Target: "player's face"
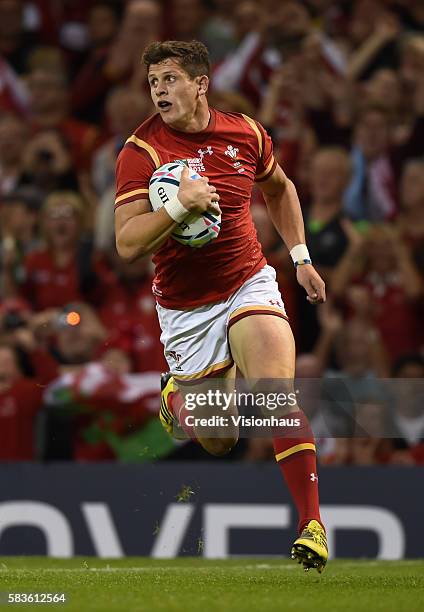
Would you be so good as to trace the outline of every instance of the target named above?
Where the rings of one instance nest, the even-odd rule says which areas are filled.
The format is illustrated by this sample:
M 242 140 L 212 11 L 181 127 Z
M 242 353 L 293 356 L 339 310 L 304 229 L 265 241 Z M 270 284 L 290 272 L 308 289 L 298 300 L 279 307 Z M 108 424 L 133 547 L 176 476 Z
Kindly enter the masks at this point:
M 202 89 L 201 80 L 208 77 L 196 77 L 192 79 L 179 64 L 176 60 L 170 58 L 158 64 L 151 65 L 149 69 L 148 78 L 150 86 L 152 99 L 156 109 L 162 117 L 163 121 L 169 125 L 178 129 L 182 129 L 192 121 L 196 114 L 200 99 L 200 92 Z

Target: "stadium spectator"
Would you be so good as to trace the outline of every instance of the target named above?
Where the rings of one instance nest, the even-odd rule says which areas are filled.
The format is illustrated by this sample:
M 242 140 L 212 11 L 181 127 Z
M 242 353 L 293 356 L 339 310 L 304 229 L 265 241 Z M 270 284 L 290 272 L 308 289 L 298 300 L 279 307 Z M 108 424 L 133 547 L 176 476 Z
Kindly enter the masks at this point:
M 50 338 L 50 344 L 54 355 L 57 361 L 62 367 L 62 371 L 77 371 L 84 365 L 95 360 L 100 353 L 107 335 L 106 331 L 95 312 L 90 305 L 82 302 L 74 302 L 68 304 L 65 308 L 57 312 L 52 311 L 49 323 L 52 334 Z
M 130 0 L 126 4 L 119 30 L 111 47 L 105 67 L 105 74 L 113 83 L 125 83 L 139 90 L 145 89 L 145 70 L 140 61 L 143 50 L 150 42 L 161 38 L 161 30 L 163 29 L 161 4 L 155 0 Z
M 1 238 L 0 257 L 0 273 L 1 285 L 4 290 L 3 282 L 8 280 L 3 275 L 4 267 L 9 267 L 8 259 L 15 275 L 19 275 L 25 257 L 32 251 L 39 247 L 38 226 L 38 213 L 40 201 L 33 189 L 21 189 L 0 200 L 0 234 Z
M 422 394 L 419 384 L 424 378 L 424 359 L 418 354 L 403 355 L 394 363 L 392 374 L 394 378 L 392 388 L 394 400 L 393 418 L 398 437 L 393 440 L 395 449 L 390 462 L 406 465 L 424 464 L 424 416 Z
M 194 39 L 203 40 L 203 27 L 205 23 L 207 15 L 206 4 L 203 0 L 171 0 L 170 7 L 170 32 L 168 38 L 176 40 L 180 40 L 189 41 Z
M 149 419 L 156 414 L 159 389 L 159 371 L 154 372 L 152 362 L 149 375 L 139 374 L 128 376 L 133 367 L 129 354 L 120 348 L 110 348 L 106 330 L 89 304 L 75 303 L 60 312 L 52 312 L 45 319 L 44 324 L 50 327 L 50 347 L 60 366 L 61 376 L 47 389 L 46 402 L 49 407 L 48 418 L 48 431 L 58 431 L 66 440 L 68 456 L 63 457 L 54 443 L 48 443 L 45 451 L 50 459 L 60 457 L 86 461 L 110 460 L 122 452 L 125 438 L 140 431 Z M 68 435 L 63 431 L 69 428 Z
M 258 117 L 271 134 L 276 142 L 276 154 L 289 176 L 299 179 L 299 168 L 304 160 L 305 154 L 311 139 L 313 132 L 307 124 L 304 105 L 304 84 L 298 73 L 303 72 L 304 68 L 300 66 L 301 61 L 300 46 L 297 42 L 292 44 L 292 48 L 285 61 L 272 75 L 258 112 Z
M 69 148 L 73 163 L 79 172 L 89 169 L 91 164 L 91 157 L 98 143 L 99 133 L 95 127 L 72 117 L 69 110 L 69 93 L 65 74 L 51 69 L 37 68 L 28 75 L 28 85 L 31 97 L 32 127 L 34 132 L 45 130 L 58 130 L 63 137 Z
M 216 67 L 212 75 L 212 90 L 223 91 L 237 91 L 245 96 L 256 109 L 261 98 L 257 82 L 252 85 L 250 76 L 251 72 L 255 72 L 261 83 L 270 76 L 272 70 L 263 56 L 263 46 L 261 33 L 264 23 L 264 9 L 260 4 L 246 0 L 235 5 L 233 12 L 233 20 L 237 45 Z M 272 66 L 276 65 L 274 60 Z
M 233 17 L 234 10 L 239 6 L 240 2 L 235 3 L 231 0 L 214 0 L 213 5 L 213 9 L 203 26 L 203 39 L 209 50 L 212 63 L 217 64 L 225 58 L 236 47 L 235 34 L 236 25 L 240 26 L 240 14 L 237 20 Z M 253 2 L 252 6 L 257 6 Z
M 26 116 L 29 111 L 29 97 L 27 89 L 19 79 L 17 75 L 0 53 L 0 111 L 9 113 L 13 113 Z
M 331 271 L 338 262 L 346 250 L 348 242 L 343 227 L 343 195 L 350 180 L 351 166 L 347 152 L 341 148 L 334 147 L 319 149 L 313 158 L 310 175 L 311 203 L 306 213 L 305 226 L 309 251 L 321 274 L 326 281 L 331 283 Z
M 341 300 L 345 299 L 353 282 L 366 290 L 365 294 L 372 306 L 372 321 L 379 331 L 386 350 L 392 361 L 404 354 L 418 349 L 421 341 L 421 328 L 419 314 L 419 309 L 423 294 L 423 284 L 409 251 L 395 228 L 387 224 L 375 225 L 363 240 L 349 224 L 345 224 L 346 229 L 350 227 L 350 246 L 334 271 L 332 277 L 332 292 L 334 297 Z M 350 307 L 354 306 L 351 300 Z
M 160 330 L 157 318 L 155 303 L 151 290 L 152 278 L 151 262 L 146 257 L 131 263 L 123 261 L 117 254 L 114 246 L 108 253 L 112 268 L 107 275 L 103 275 L 103 284 L 101 291 L 103 297 L 98 309 L 99 316 L 109 335 L 107 342 L 109 346 L 125 349 L 130 356 L 137 372 L 160 371 L 166 369 L 162 346 L 159 340 L 160 336 Z
M 23 151 L 23 171 L 18 185 L 33 186 L 46 198 L 53 191 L 66 189 L 77 190 L 80 182 L 73 163 L 68 145 L 61 133 L 53 129 L 39 131 L 28 142 Z
M 127 352 L 119 348 L 109 348 L 104 351 L 101 356 L 100 361 L 105 366 L 108 371 L 118 374 L 118 375 L 131 373 L 133 370 L 133 366 L 131 358 Z
M 394 12 L 390 12 L 390 8 L 385 7 L 382 1 L 359 0 L 352 5 L 352 13 L 348 28 L 348 44 L 346 74 L 351 80 L 368 78 L 375 71 L 382 68 L 396 68 L 398 63 L 397 40 L 400 29 L 400 24 Z
M 412 34 L 406 37 L 403 41 L 399 70 L 400 78 L 401 76 L 402 86 L 406 88 L 406 93 L 412 94 L 416 93 L 423 79 L 424 55 L 424 39 L 422 34 Z
M 41 228 L 45 245 L 29 254 L 24 260 L 24 279 L 20 281 L 13 276 L 14 261 L 10 257 L 4 269 L 6 295 L 15 295 L 19 293 L 28 300 L 36 311 L 44 310 L 48 308 L 58 308 L 70 302 L 81 301 L 85 293 L 93 295 L 93 270 L 90 264 L 90 243 L 85 241 L 82 233 L 84 228 L 84 211 L 82 199 L 74 192 L 53 192 L 44 203 L 41 215 Z M 101 264 L 93 260 L 93 266 L 97 266 L 100 274 Z
M 374 389 L 365 389 L 365 395 L 356 397 L 352 413 L 353 417 L 350 423 L 349 437 L 337 437 L 332 440 L 333 448 L 322 459 L 322 463 L 328 465 L 351 465 L 366 466 L 390 463 L 393 455 L 393 441 L 388 437 L 392 432 L 392 426 L 387 398 L 377 394 L 378 386 Z
M 352 151 L 352 178 L 347 191 L 345 201 L 345 213 L 354 220 L 365 220 L 375 222 L 391 219 L 397 211 L 396 192 L 396 186 L 394 172 L 389 156 L 390 136 L 389 119 L 386 111 L 381 108 L 371 106 L 362 110 L 355 125 L 354 132 L 354 145 Z
M 22 320 L 23 326 L 13 328 L 7 317 L 7 313 L 3 313 L 1 322 L 3 338 L 7 334 L 8 340 L 0 342 L 0 461 L 22 461 L 33 460 L 37 458 L 36 438 L 36 420 L 41 411 L 44 387 L 57 376 L 57 368 L 56 364 L 49 354 L 38 347 L 33 335 Z M 26 356 L 32 371 L 32 376 L 24 375 L 21 363 L 22 356 Z
M 350 160 L 346 151 L 340 147 L 327 147 L 318 150 L 313 156 L 308 178 L 308 187 L 311 197 L 311 202 L 304 214 L 306 238 L 312 260 L 316 263 L 317 269 L 331 289 L 331 276 L 333 270 L 345 252 L 348 242 L 343 225 L 346 220 L 343 211 L 343 195 L 349 182 L 351 170 Z M 304 351 L 311 351 L 319 335 L 319 324 L 317 318 L 317 311 L 310 309 L 308 304 L 299 299 L 297 306 L 298 317 L 303 322 L 298 331 L 300 344 Z
M 141 430 L 146 422 L 156 413 L 159 389 L 159 372 L 151 372 L 147 375 L 139 374 L 128 376 L 133 367 L 129 355 L 120 348 L 108 348 L 107 333 L 93 309 L 86 303 L 74 303 L 61 310 L 44 311 L 35 317 L 32 323 L 35 330 L 45 336 L 44 342 L 53 354 L 57 363 L 57 375 L 45 392 L 45 402 L 48 408 L 45 420 L 45 440 L 44 457 L 50 459 L 109 460 L 116 457 L 116 453 L 121 452 L 125 437 Z M 56 439 L 61 440 L 62 448 L 57 447 Z
M 411 250 L 419 270 L 424 278 L 424 159 L 411 159 L 405 164 L 400 185 L 400 212 L 397 222 L 400 234 L 407 245 Z
M 381 337 L 377 329 L 367 320 L 355 319 L 345 322 L 337 309 L 330 302 L 320 309 L 319 317 L 321 328 L 321 332 L 313 352 L 326 369 L 326 376 L 340 376 L 346 380 L 356 381 L 360 390 L 362 381 L 374 380 L 378 377 L 387 377 L 389 373 L 386 355 Z
M 97 0 L 89 7 L 88 24 L 89 48 L 80 68 L 72 82 L 71 89 L 71 107 L 74 115 L 81 120 L 91 123 L 102 124 L 103 110 L 108 92 L 112 84 L 107 75 L 105 68 L 112 43 L 119 29 L 120 9 L 119 5 L 108 0 Z
M 54 45 L 62 47 L 74 62 L 78 56 L 78 51 L 82 50 L 87 42 L 86 29 L 87 16 L 89 5 L 85 0 L 73 0 L 69 2 L 58 3 L 54 0 L 33 0 L 30 5 L 31 11 L 31 21 L 32 29 L 37 32 L 40 39 L 46 44 Z M 74 56 L 71 51 L 76 51 Z
M 28 68 L 28 60 L 30 55 L 37 43 L 32 35 L 24 29 L 24 4 L 23 0 L 8 0 L 0 2 L 0 54 L 18 74 L 22 74 L 26 72 Z
M 349 438 L 335 438 L 333 452 L 324 457 L 322 462 L 327 465 L 350 465 L 365 466 L 387 464 L 391 461 L 393 450 L 392 441 L 388 438 L 383 438 L 387 431 L 387 426 L 386 422 L 388 411 L 387 407 L 383 401 L 372 397 L 368 400 L 364 399 L 356 404 L 354 424 L 354 428 Z
M 4 114 L 0 119 L 0 197 L 10 193 L 16 188 L 18 184 L 23 171 L 23 155 L 28 136 L 28 130 L 24 122 L 16 116 Z
M 390 142 L 402 144 L 408 129 L 411 118 L 411 111 L 407 112 L 405 101 L 401 87 L 401 81 L 398 73 L 394 70 L 386 68 L 382 68 L 374 73 L 364 84 L 363 89 L 367 105 L 380 107 L 386 111 L 390 119 L 391 129 L 391 133 Z
M 333 408 L 326 395 L 325 387 L 325 383 L 323 378 L 325 366 L 317 355 L 313 353 L 301 353 L 296 359 L 296 382 L 298 395 L 302 409 L 307 415 L 315 436 L 318 455 L 320 462 L 326 457 L 334 452 L 336 439 L 339 434 L 339 416 L 337 413 L 337 408 Z
M 67 453 L 64 457 L 63 448 L 58 448 L 51 436 L 44 453 L 51 459 L 63 458 L 83 461 L 98 461 L 115 459 L 140 461 L 143 454 L 160 456 L 167 453 L 173 448 L 173 444 L 161 434 L 160 428 L 155 427 L 156 423 L 157 404 L 159 400 L 159 384 L 158 373 L 142 374 L 131 374 L 127 371 L 129 363 L 124 354 L 113 349 L 114 356 L 109 350 L 101 360 L 92 362 L 82 366 L 77 371 L 64 373 L 47 389 L 45 400 L 47 405 L 50 431 L 55 437 L 59 435 L 66 440 Z M 155 446 L 150 450 L 145 447 L 147 443 Z
M 340 51 L 325 31 L 320 31 L 313 22 L 310 7 L 303 3 L 292 0 L 284 3 L 271 1 L 266 6 L 262 3 L 240 2 L 234 10 L 234 20 L 239 39 L 239 46 L 216 68 L 212 82 L 214 88 L 226 90 L 237 89 L 247 96 L 257 109 L 260 105 L 263 94 L 272 73 L 280 67 L 284 67 L 295 58 L 298 67 L 297 82 L 302 84 L 302 98 L 305 94 L 310 81 L 304 78 L 307 71 L 308 75 L 320 72 L 323 67 L 340 74 L 342 61 Z M 305 53 L 309 47 L 308 63 L 304 64 Z

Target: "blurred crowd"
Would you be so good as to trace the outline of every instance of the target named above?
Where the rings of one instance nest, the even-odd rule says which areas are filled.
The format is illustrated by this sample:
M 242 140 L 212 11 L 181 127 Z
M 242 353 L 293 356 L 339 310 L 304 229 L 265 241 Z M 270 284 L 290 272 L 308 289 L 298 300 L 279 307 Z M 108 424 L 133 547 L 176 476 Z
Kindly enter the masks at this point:
M 288 254 L 271 223 L 259 191 L 254 190 L 251 210 L 265 254 L 275 268 L 298 345 L 297 376 L 304 379 L 339 379 L 351 386 L 359 401 L 355 423 L 367 421 L 360 436 L 344 429 L 329 443 L 320 415 L 311 416 L 322 436 L 321 459 L 324 464 L 424 464 L 424 403 L 409 392 L 407 379 L 424 380 L 424 3 L 420 0 L 153 0 L 0 0 L 0 460 L 143 460 L 205 456 L 192 443 L 175 445 L 161 430 L 157 418 L 160 371 L 166 370 L 151 289 L 152 269 L 149 260 L 126 264 L 116 255 L 113 230 L 114 162 L 125 140 L 152 111 L 141 54 L 148 42 L 161 39 L 200 40 L 208 44 L 213 64 L 209 102 L 221 110 L 243 112 L 259 120 L 272 136 L 278 161 L 297 187 L 303 208 L 308 244 L 314 263 L 326 281 L 329 301 L 319 309 L 309 305 L 297 284 Z M 272 458 L 270 440 L 244 440 L 233 457 L 254 461 Z M 400 380 L 396 401 L 379 392 L 379 380 L 392 377 Z M 383 421 L 389 414 L 394 435 L 382 440 Z

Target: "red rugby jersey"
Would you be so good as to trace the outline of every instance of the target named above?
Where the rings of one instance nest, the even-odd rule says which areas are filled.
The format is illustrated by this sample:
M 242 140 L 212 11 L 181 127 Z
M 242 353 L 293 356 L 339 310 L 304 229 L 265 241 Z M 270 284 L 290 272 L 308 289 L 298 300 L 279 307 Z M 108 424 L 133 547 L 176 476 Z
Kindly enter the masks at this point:
M 165 307 L 175 309 L 187 309 L 224 300 L 266 264 L 249 209 L 253 182 L 264 180 L 271 176 L 276 166 L 271 139 L 260 124 L 243 114 L 223 112 L 212 109 L 208 127 L 201 132 L 188 134 L 174 130 L 165 124 L 159 115 L 154 115 L 144 122 L 127 141 L 118 158 L 116 174 L 117 188 L 115 208 L 138 199 L 147 198 L 149 182 L 152 173 L 164 163 L 185 159 L 191 168 L 208 177 L 220 195 L 220 205 L 222 212 L 222 221 L 220 235 L 209 244 L 199 249 L 190 248 L 170 238 L 154 253 L 155 275 L 153 291 L 159 303 Z

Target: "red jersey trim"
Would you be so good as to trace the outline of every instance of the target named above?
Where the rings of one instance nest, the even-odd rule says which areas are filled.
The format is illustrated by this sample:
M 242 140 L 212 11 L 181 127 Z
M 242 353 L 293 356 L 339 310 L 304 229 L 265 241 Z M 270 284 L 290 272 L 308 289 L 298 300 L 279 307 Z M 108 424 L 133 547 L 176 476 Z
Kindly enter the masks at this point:
M 153 147 L 143 140 L 134 135 L 133 135 L 127 139 L 125 144 L 132 143 L 138 147 L 148 152 L 154 163 L 157 170 L 161 165 L 162 165 L 158 154 Z
M 265 171 L 260 174 L 255 176 L 255 182 L 260 182 L 265 180 L 271 176 L 274 172 L 277 165 L 277 163 L 273 155 L 272 158 L 269 163 Z

